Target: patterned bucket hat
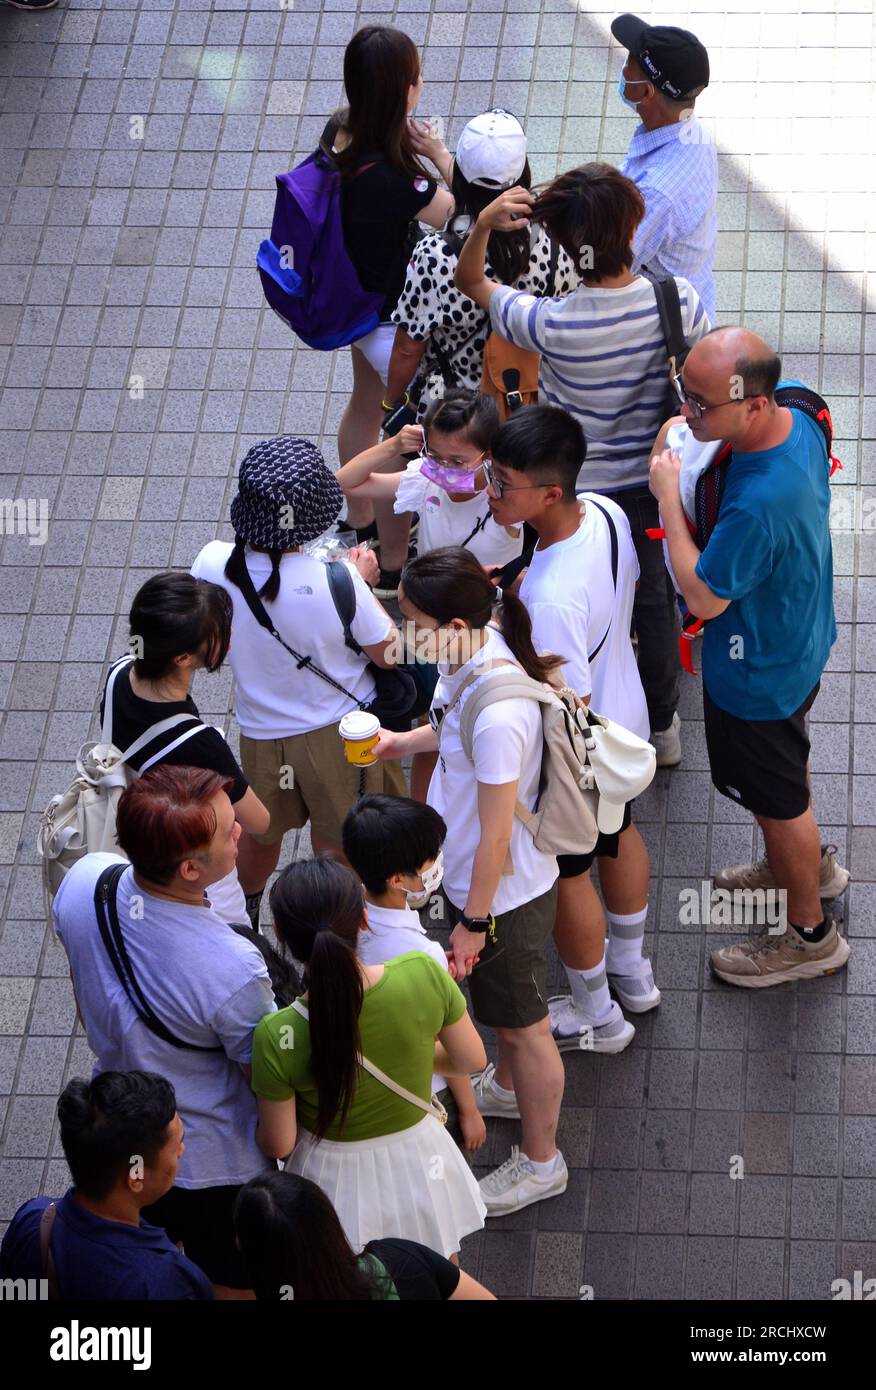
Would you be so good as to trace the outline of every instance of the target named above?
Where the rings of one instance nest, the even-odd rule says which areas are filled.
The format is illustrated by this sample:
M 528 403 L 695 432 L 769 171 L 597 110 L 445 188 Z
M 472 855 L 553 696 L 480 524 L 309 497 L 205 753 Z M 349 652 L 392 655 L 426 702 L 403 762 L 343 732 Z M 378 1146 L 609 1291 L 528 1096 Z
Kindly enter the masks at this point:
M 231 504 L 231 521 L 236 535 L 258 549 L 291 550 L 317 538 L 333 525 L 342 510 L 344 498 L 340 487 L 319 450 L 307 440 L 291 435 L 258 442 L 248 452 L 240 465 L 237 494 Z

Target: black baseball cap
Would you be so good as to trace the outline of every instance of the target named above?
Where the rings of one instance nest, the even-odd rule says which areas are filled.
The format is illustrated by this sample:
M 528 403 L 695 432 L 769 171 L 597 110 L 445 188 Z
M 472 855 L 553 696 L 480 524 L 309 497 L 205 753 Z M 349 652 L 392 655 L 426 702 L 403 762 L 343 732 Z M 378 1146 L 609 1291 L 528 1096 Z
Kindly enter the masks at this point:
M 615 19 L 610 26 L 612 34 L 639 64 L 655 87 L 674 100 L 680 100 L 697 95 L 709 83 L 710 71 L 707 51 L 693 33 L 676 27 L 664 26 L 651 26 L 632 14 L 626 13 Z

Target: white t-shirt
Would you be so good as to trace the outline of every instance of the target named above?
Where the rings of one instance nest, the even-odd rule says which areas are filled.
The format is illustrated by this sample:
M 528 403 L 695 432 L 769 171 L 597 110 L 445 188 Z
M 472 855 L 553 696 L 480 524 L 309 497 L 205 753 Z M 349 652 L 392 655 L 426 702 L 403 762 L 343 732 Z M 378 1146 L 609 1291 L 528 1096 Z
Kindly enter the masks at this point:
M 207 544 L 197 556 L 190 573 L 220 585 L 231 595 L 235 609 L 229 657 L 236 681 L 235 714 L 242 733 L 253 739 L 278 739 L 322 728 L 339 721 L 344 714 L 375 697 L 374 681 L 367 671 L 367 659 L 345 646 L 343 627 L 331 597 L 324 561 L 295 551 L 282 557 L 280 564 L 280 589 L 276 600 L 265 605 L 279 633 L 292 648 L 307 656 L 351 694 L 343 694 L 310 670 L 298 668 L 294 658 L 254 618 L 240 591 L 225 577 L 224 570 L 233 546 L 217 540 Z M 348 564 L 356 590 L 356 612 L 350 630 L 362 647 L 387 641 L 395 626 L 354 567 Z M 246 550 L 246 563 L 257 593 L 272 569 L 268 555 Z
M 473 732 L 473 764 L 463 750 L 459 733 L 461 711 L 480 682 L 474 682 L 444 719 L 441 734 L 441 751 L 428 789 L 427 802 L 442 815 L 449 826 L 443 849 L 445 867 L 443 885 L 451 902 L 462 911 L 465 907 L 471 883 L 472 865 L 481 834 L 477 802 L 477 782 L 495 786 L 518 780 L 517 798 L 530 810 L 534 807 L 538 791 L 543 746 L 541 708 L 537 702 L 521 698 L 498 701 L 480 713 Z M 510 847 L 514 868 L 513 874 L 501 876 L 490 910 L 496 916 L 537 898 L 548 891 L 558 876 L 556 857 L 539 851 L 524 824 L 514 817 Z M 452 676 L 445 665 L 439 665 L 439 678 L 431 708 L 438 711 L 447 706 L 458 688 L 475 667 L 492 660 L 515 658 L 496 627 L 487 625 L 487 640 L 481 649 Z
M 217 1053 L 178 1048 L 154 1035 L 139 1018 L 112 966 L 99 931 L 94 902 L 95 885 L 103 869 L 123 861 L 117 854 L 97 853 L 84 856 L 65 877 L 52 904 L 55 927 L 69 959 L 72 981 L 90 1045 L 97 1058 L 95 1072 L 141 1070 L 162 1074 L 172 1083 L 185 1129 L 185 1147 L 175 1184 L 186 1189 L 241 1184 L 270 1166 L 255 1142 L 256 1100 L 241 1066 L 251 1063 L 253 1030 L 259 1021 L 276 1007 L 262 954 L 207 907 L 195 907 L 152 896 L 136 885 L 130 865 L 118 883 L 117 905 L 120 927 L 135 976 L 154 1013 L 177 1038 L 200 1047 L 222 1047 Z
M 584 697 L 589 693 L 593 710 L 646 739 L 650 728 L 645 696 L 630 636 L 630 625 L 639 566 L 627 518 L 619 506 L 607 498 L 581 492 L 579 499 L 584 502 L 584 516 L 577 532 L 567 539 L 534 551 L 519 592 L 532 620 L 534 645 L 539 654 L 551 652 L 566 659 L 563 675 L 571 688 Z M 596 501 L 611 514 L 618 535 L 618 569 L 616 594 L 612 585 L 610 530 L 605 518 L 592 503 Z M 588 658 L 602 642 L 601 648 L 591 662 Z
M 439 944 L 428 937 L 416 911 L 407 906 L 400 909 L 392 909 L 374 904 L 367 901 L 368 930 L 359 933 L 358 952 L 363 965 L 372 966 L 384 963 L 411 951 L 421 951 L 431 956 L 446 972 L 449 968 L 446 954 Z M 433 1075 L 432 1090 L 436 1094 L 447 1086 L 445 1077 Z
M 489 513 L 487 488 L 462 501 L 454 501 L 444 489 L 421 475 L 421 460 L 410 461 L 400 480 L 394 506 L 395 513 L 418 512 L 419 518 L 417 553 L 421 555 L 441 547 L 464 544 L 484 566 L 503 566 L 520 555 L 523 545 L 523 526 L 507 528 L 498 525 Z

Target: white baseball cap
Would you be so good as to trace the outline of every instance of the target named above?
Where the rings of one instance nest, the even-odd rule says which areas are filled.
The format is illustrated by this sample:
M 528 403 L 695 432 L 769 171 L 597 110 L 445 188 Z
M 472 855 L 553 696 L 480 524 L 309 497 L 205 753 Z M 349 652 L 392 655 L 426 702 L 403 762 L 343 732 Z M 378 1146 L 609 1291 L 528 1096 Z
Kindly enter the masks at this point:
M 468 183 L 498 190 L 510 187 L 517 183 L 523 171 L 527 157 L 527 144 L 525 132 L 517 119 L 504 109 L 497 108 L 472 118 L 466 125 L 459 138 L 454 159 Z

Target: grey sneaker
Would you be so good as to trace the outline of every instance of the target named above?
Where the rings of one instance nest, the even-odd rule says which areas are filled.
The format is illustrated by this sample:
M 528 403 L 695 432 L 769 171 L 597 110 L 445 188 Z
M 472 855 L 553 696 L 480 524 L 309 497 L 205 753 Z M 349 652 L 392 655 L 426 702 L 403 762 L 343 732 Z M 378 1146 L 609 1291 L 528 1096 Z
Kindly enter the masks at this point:
M 554 996 L 548 1000 L 548 1006 L 552 1035 L 560 1052 L 580 1050 L 597 1053 L 615 1054 L 625 1049 L 635 1036 L 635 1027 L 625 1019 L 619 1004 L 613 1002 L 611 1012 L 607 1021 L 597 1027 L 580 1014 L 571 996 Z
M 829 928 L 822 940 L 811 944 L 791 925 L 783 935 L 763 934 L 738 944 L 720 948 L 711 953 L 710 961 L 713 972 L 727 983 L 750 988 L 760 988 L 801 979 L 808 979 L 834 973 L 847 963 L 850 953 L 849 943 L 837 932 L 835 921 L 829 918 Z
M 485 1069 L 472 1077 L 473 1089 L 477 1107 L 483 1117 L 498 1117 L 516 1119 L 520 1118 L 519 1110 L 516 1099 L 507 1100 L 496 1092 L 494 1079 L 495 1075 L 495 1064 L 489 1063 Z
M 479 1182 L 480 1194 L 486 1206 L 488 1218 L 510 1214 L 536 1202 L 559 1195 L 565 1191 L 568 1183 L 568 1169 L 562 1154 L 558 1154 L 558 1163 L 555 1172 L 546 1178 L 539 1178 L 531 1168 L 525 1154 L 515 1145 L 508 1160 Z
M 726 889 L 770 889 L 779 887 L 765 856 L 755 863 L 727 866 L 714 875 L 714 887 Z M 841 896 L 849 883 L 850 876 L 849 871 L 839 864 L 836 858 L 837 847 L 833 845 L 823 845 L 820 869 L 820 895 L 822 899 L 831 899 Z
M 672 767 L 680 764 L 682 757 L 682 751 L 680 737 L 680 718 L 676 711 L 668 728 L 662 731 L 651 731 L 650 740 L 656 751 L 656 767 Z

